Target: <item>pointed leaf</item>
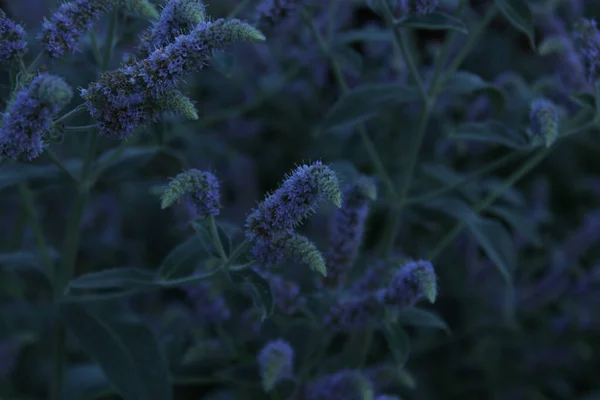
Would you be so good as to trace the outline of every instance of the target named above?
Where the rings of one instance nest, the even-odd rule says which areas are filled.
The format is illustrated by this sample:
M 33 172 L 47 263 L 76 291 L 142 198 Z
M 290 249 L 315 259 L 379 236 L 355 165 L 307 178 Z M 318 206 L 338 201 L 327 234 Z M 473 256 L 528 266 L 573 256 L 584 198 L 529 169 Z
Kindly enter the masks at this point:
M 158 274 L 161 279 L 166 280 L 176 277 L 193 273 L 202 261 L 206 259 L 205 250 L 200 239 L 196 236 L 192 236 L 172 250 L 165 258 L 161 264 Z
M 148 270 L 132 267 L 120 268 L 108 269 L 90 273 L 80 276 L 70 281 L 68 287 L 69 289 L 90 290 L 107 290 L 130 289 L 138 287 L 148 287 L 157 285 L 154 273 Z
M 525 0 L 495 0 L 501 12 L 514 27 L 523 33 L 528 37 L 531 46 L 535 51 L 535 39 L 533 17 L 530 8 Z
M 321 124 L 320 129 L 324 132 L 331 130 L 351 127 L 359 123 L 364 122 L 374 117 L 380 112 L 382 108 L 395 104 L 407 103 L 419 100 L 419 95 L 416 89 L 410 86 L 399 84 L 371 84 L 358 87 L 343 95 L 327 114 Z
M 120 319 L 95 307 L 76 304 L 69 304 L 62 307 L 61 313 L 66 322 L 69 329 L 78 340 L 83 349 L 98 362 L 108 380 L 112 383 L 124 400 L 169 400 L 173 398 L 169 372 L 164 356 L 152 331 L 138 321 Z
M 397 367 L 400 368 L 404 366 L 409 357 L 411 348 L 410 343 L 410 339 L 405 330 L 396 323 L 392 322 L 384 324 L 383 331 L 384 335 L 388 344 L 388 346 L 396 362 Z
M 480 141 L 498 144 L 515 149 L 527 149 L 531 147 L 525 135 L 520 133 L 497 121 L 488 121 L 480 123 L 468 123 L 458 126 L 454 132 L 449 137 L 456 140 L 467 140 Z
M 269 282 L 254 270 L 250 269 L 243 269 L 245 270 L 229 271 L 233 281 L 238 283 L 245 284 L 251 288 L 251 292 L 254 299 L 255 306 L 261 309 L 262 314 L 261 318 L 263 321 L 271 315 L 274 309 L 274 301 L 272 291 Z
M 519 212 L 504 206 L 494 206 L 489 208 L 489 212 L 501 218 L 521 235 L 525 239 L 537 246 L 542 246 L 542 240 L 538 228 L 535 223 L 530 217 L 523 212 Z
M 426 327 L 437 328 L 449 332 L 450 330 L 446 322 L 437 315 L 431 312 L 418 308 L 408 308 L 398 312 L 396 316 L 396 321 L 399 325 L 404 326 Z
M 512 275 L 515 269 L 517 263 L 515 250 L 511 235 L 501 223 L 494 220 L 483 218 L 479 218 L 467 222 L 467 226 L 476 241 L 482 248 L 487 255 L 507 282 L 512 282 Z
M 30 182 L 39 179 L 52 179 L 59 176 L 59 169 L 54 165 L 36 166 L 38 165 L 15 163 L 17 164 L 5 164 L 0 167 L 0 190 L 16 185 L 23 182 Z
M 453 16 L 443 12 L 437 12 L 437 11 L 426 15 L 420 16 L 412 14 L 406 17 L 394 21 L 397 26 L 415 28 L 427 30 L 450 30 L 459 32 L 464 34 L 468 34 L 467 26 L 459 19 Z

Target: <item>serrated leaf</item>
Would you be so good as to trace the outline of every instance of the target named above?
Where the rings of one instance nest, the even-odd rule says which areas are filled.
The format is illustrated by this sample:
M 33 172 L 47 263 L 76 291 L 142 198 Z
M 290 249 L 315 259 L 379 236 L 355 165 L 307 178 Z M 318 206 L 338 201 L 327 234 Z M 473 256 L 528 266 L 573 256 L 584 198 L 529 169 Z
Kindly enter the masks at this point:
M 383 325 L 383 332 L 390 350 L 396 362 L 396 366 L 400 368 L 405 365 L 409 357 L 411 349 L 409 337 L 405 330 L 396 323 L 392 322 L 389 322 Z
M 511 235 L 501 223 L 497 221 L 485 218 L 479 218 L 473 220 L 467 221 L 467 226 L 475 240 L 494 264 L 503 277 L 508 283 L 512 283 L 512 276 L 517 264 L 516 253 Z
M 510 23 L 517 29 L 523 33 L 528 37 L 532 49 L 536 50 L 533 17 L 530 8 L 525 0 L 495 0 L 501 12 Z
M 440 329 L 449 332 L 450 330 L 448 326 L 444 320 L 436 314 L 419 308 L 410 308 L 399 311 L 396 315 L 396 319 L 395 320 L 399 325 L 404 326 L 427 327 Z
M 255 304 L 261 311 L 261 320 L 263 321 L 271 315 L 274 309 L 274 301 L 272 291 L 269 282 L 254 270 L 250 269 L 243 269 L 245 270 L 230 271 L 230 274 L 233 281 L 237 283 L 247 284 L 251 289 Z
M 132 289 L 138 287 L 149 287 L 157 285 L 156 277 L 154 273 L 144 269 L 131 267 L 108 269 L 90 273 L 80 276 L 70 281 L 68 285 L 68 289 L 89 290 L 111 290 Z
M 338 129 L 351 127 L 359 123 L 364 122 L 376 116 L 385 107 L 396 104 L 407 103 L 419 100 L 419 95 L 417 90 L 413 87 L 407 85 L 397 84 L 368 84 L 353 89 L 339 99 L 326 115 L 320 126 L 322 132 Z
M 458 126 L 455 130 L 449 137 L 456 140 L 467 140 L 487 142 L 501 145 L 515 149 L 527 149 L 531 147 L 525 135 L 520 133 L 497 121 L 487 121 L 479 123 L 468 123 Z
M 173 398 L 169 370 L 164 356 L 152 331 L 138 321 L 121 319 L 96 307 L 74 304 L 62 305 L 61 314 L 69 329 L 78 340 L 82 348 L 97 361 L 107 378 L 125 400 L 169 400 Z
M 464 34 L 468 34 L 468 30 L 467 27 L 460 19 L 446 13 L 437 11 L 426 15 L 418 16 L 413 14 L 395 21 L 396 26 L 422 29 L 427 30 L 447 30 L 456 31 Z

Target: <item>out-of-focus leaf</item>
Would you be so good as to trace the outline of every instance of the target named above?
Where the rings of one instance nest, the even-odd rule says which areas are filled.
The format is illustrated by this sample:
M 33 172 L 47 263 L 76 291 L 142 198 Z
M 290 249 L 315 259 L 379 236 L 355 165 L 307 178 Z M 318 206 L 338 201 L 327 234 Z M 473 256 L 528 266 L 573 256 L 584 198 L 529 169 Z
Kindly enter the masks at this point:
M 169 371 L 165 357 L 152 331 L 136 320 L 120 318 L 93 305 L 84 306 L 79 304 L 67 304 L 62 307 L 61 314 L 70 330 L 78 340 L 83 349 L 98 362 L 106 377 L 113 385 L 124 400 L 169 400 L 173 398 Z
M 417 90 L 413 87 L 401 84 L 367 84 L 356 88 L 341 97 L 338 101 L 329 111 L 326 115 L 320 126 L 320 130 L 324 132 L 337 129 L 347 128 L 375 117 L 383 108 L 391 105 L 411 102 L 419 100 L 419 95 Z
M 464 222 L 470 221 L 477 218 L 477 215 L 474 213 L 472 208 L 464 201 L 454 197 L 446 197 L 428 201 L 422 204 L 423 207 L 438 210 L 452 217 Z
M 230 271 L 230 274 L 233 281 L 238 283 L 245 284 L 251 288 L 251 292 L 256 306 L 260 308 L 261 312 L 261 318 L 263 321 L 272 314 L 274 307 L 274 301 L 272 291 L 269 282 L 252 269 L 243 269 L 245 270 Z
M 2 165 L 0 168 L 0 190 L 16 185 L 23 182 L 29 182 L 38 179 L 54 179 L 59 175 L 60 171 L 55 165 L 49 165 L 39 166 L 30 164 L 20 163 L 12 164 Z
M 39 271 L 45 274 L 45 270 L 42 261 L 36 254 L 29 252 L 15 252 L 13 253 L 6 253 L 0 254 L 0 270 L 4 270 L 8 269 L 15 270 L 19 270 L 24 269 L 29 270 L 31 269 Z
M 375 29 L 371 28 L 369 29 L 362 29 L 352 30 L 346 31 L 337 35 L 334 40 L 336 44 L 340 43 L 347 44 L 358 42 L 372 42 L 391 41 L 392 37 L 391 33 L 387 30 L 381 29 Z
M 150 271 L 133 267 L 108 269 L 90 273 L 81 276 L 74 279 L 69 283 L 68 288 L 76 290 L 112 290 L 129 289 L 156 286 L 157 284 L 156 278 L 154 273 Z
M 450 136 L 450 138 L 458 140 L 465 140 L 480 141 L 498 144 L 515 149 L 527 149 L 531 147 L 526 136 L 497 121 L 488 121 L 479 123 L 468 123 L 458 126 Z
M 517 29 L 523 33 L 528 37 L 531 46 L 535 51 L 535 38 L 533 18 L 530 8 L 525 0 L 495 0 L 501 12 L 510 23 Z
M 63 398 L 75 400 L 87 400 L 109 395 L 114 393 L 114 389 L 99 366 L 94 364 L 78 364 L 67 369 L 65 379 L 65 383 L 63 391 Z
M 332 54 L 339 62 L 341 67 L 346 69 L 356 74 L 360 74 L 363 69 L 364 62 L 361 54 L 347 45 L 337 45 L 332 50 Z
M 440 329 L 449 332 L 450 330 L 446 322 L 437 315 L 431 312 L 418 308 L 410 308 L 399 311 L 396 315 L 395 321 L 402 326 L 430 327 Z
M 220 258 L 220 255 L 215 245 L 209 226 L 208 219 L 196 219 L 191 222 L 192 227 L 196 233 L 196 236 L 198 240 L 198 243 L 205 252 L 209 255 L 216 258 Z
M 409 336 L 403 328 L 396 323 L 390 322 L 383 325 L 383 332 L 391 352 L 396 362 L 397 367 L 403 367 L 407 361 L 409 357 L 411 349 Z
M 437 11 L 429 14 L 420 16 L 415 15 L 411 15 L 399 19 L 395 21 L 396 26 L 415 28 L 427 30 L 450 30 L 459 32 L 464 34 L 468 34 L 468 30 L 465 24 L 459 19 L 453 16 L 443 12 Z
M 493 206 L 489 208 L 489 212 L 501 218 L 521 235 L 525 239 L 537 246 L 542 246 L 542 241 L 538 229 L 535 223 L 531 220 L 530 215 L 526 215 L 510 208 L 502 206 Z
M 495 265 L 503 277 L 508 283 L 512 283 L 512 276 L 516 266 L 516 251 L 510 234 L 500 222 L 485 218 L 477 218 L 465 222 L 467 226 L 477 243 L 479 244 L 486 254 Z
M 162 263 L 158 273 L 161 279 L 166 280 L 191 274 L 196 271 L 203 261 L 207 260 L 205 247 L 203 246 L 204 242 L 196 236 L 192 236 L 185 241 L 174 248 L 165 258 Z M 207 276 L 212 275 L 212 270 Z
M 143 166 L 147 163 L 160 152 L 160 148 L 156 146 L 148 147 L 128 147 L 124 149 L 120 147 L 113 148 L 100 155 L 94 164 L 92 171 L 99 171 L 94 178 L 97 179 L 102 175 L 117 175 L 132 171 Z
M 214 54 L 210 61 L 211 66 L 220 73 L 226 78 L 229 79 L 232 77 L 237 66 L 237 58 L 233 54 L 225 52 Z
M 554 54 L 559 54 L 563 53 L 567 48 L 568 50 L 569 43 L 567 38 L 562 36 L 551 36 L 544 39 L 540 44 L 538 48 L 538 54 L 544 56 Z

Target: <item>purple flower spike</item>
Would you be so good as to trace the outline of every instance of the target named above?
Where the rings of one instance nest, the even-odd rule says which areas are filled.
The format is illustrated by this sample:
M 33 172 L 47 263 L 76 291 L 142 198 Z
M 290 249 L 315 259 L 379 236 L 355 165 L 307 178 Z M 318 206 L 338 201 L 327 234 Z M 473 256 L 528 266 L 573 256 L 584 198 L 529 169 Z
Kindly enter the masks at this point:
M 294 351 L 290 344 L 283 340 L 279 339 L 268 343 L 263 347 L 258 356 L 259 369 L 263 388 L 266 392 L 270 392 L 275 386 L 279 382 L 284 379 L 293 378 Z
M 27 43 L 25 40 L 25 31 L 21 25 L 17 24 L 6 16 L 6 14 L 0 8 L 0 63 L 9 63 L 17 60 L 23 57 L 28 51 Z
M 431 303 L 435 302 L 437 295 L 437 278 L 431 262 L 421 260 L 419 261 L 412 261 L 407 263 L 397 271 L 388 286 L 383 297 L 386 304 L 391 306 L 403 308 L 412 306 L 423 297 L 427 298 Z
M 343 370 L 334 374 L 328 375 L 310 383 L 307 388 L 306 399 L 317 400 L 372 400 L 374 396 L 372 385 L 366 376 L 358 370 Z

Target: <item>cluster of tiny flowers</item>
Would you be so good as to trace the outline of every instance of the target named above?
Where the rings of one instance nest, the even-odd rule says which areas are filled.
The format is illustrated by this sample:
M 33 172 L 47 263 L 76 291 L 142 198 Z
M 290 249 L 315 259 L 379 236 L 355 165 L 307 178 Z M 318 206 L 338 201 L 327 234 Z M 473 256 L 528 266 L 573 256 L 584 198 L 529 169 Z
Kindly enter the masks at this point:
M 290 175 L 276 191 L 266 197 L 264 201 L 248 215 L 246 222 L 246 236 L 253 243 L 252 254 L 263 264 L 272 265 L 281 261 L 291 249 L 297 249 L 303 261 L 308 263 L 315 269 L 320 269 L 319 264 L 325 265 L 323 259 L 307 239 L 294 233 L 294 229 L 307 217 L 314 213 L 318 205 L 323 198 L 327 198 L 337 206 L 341 207 L 341 193 L 338 180 L 334 172 L 318 161 L 312 164 L 300 166 Z
M 284 277 L 266 272 L 260 271 L 262 276 L 269 281 L 275 305 L 283 313 L 291 315 L 295 313 L 305 306 L 307 301 L 306 297 L 302 295 L 300 286 L 295 282 L 284 278 Z
M 42 24 L 42 28 L 38 37 L 46 53 L 52 58 L 57 59 L 67 54 L 76 50 L 81 37 L 89 31 L 94 23 L 99 19 L 102 14 L 108 12 L 115 4 L 115 0 L 74 0 L 62 4 L 49 20 L 45 19 Z
M 337 285 L 343 283 L 344 278 L 353 266 L 358 256 L 364 233 L 364 229 L 368 214 L 370 202 L 376 199 L 376 186 L 370 178 L 362 177 L 357 182 L 348 185 L 344 188 L 342 207 L 337 210 L 332 220 L 329 238 L 329 246 L 325 258 L 328 274 L 326 280 L 329 285 Z
M 359 371 L 355 370 L 343 370 L 333 374 L 325 376 L 309 384 L 306 390 L 305 399 L 309 400 L 373 400 L 374 396 L 374 391 L 372 385 L 365 375 Z
M 587 79 L 591 82 L 595 82 L 600 75 L 600 32 L 597 27 L 597 22 L 592 19 L 581 19 L 577 25 L 573 36 L 579 56 L 585 66 Z
M 193 308 L 196 314 L 201 320 L 202 324 L 216 324 L 227 320 L 231 317 L 231 313 L 225 299 L 222 295 L 215 293 L 213 288 L 210 282 L 201 282 L 201 283 L 189 286 L 185 288 L 188 299 L 192 302 Z
M 4 124 L 0 131 L 0 154 L 13 159 L 23 158 L 30 161 L 40 155 L 43 150 L 43 135 L 51 128 L 52 116 L 68 104 L 72 97 L 72 88 L 61 78 L 48 74 L 40 74 L 26 87 L 19 91 L 3 118 Z
M 162 11 L 158 20 L 145 32 L 141 35 L 138 56 L 145 58 L 159 47 L 163 47 L 172 42 L 180 35 L 188 34 L 199 24 L 206 21 L 205 7 L 200 0 L 171 0 L 165 6 Z
M 21 58 L 26 54 L 28 50 L 27 43 L 25 39 L 26 32 L 21 25 L 17 24 L 9 18 L 6 15 L 4 11 L 0 9 L 0 63 L 7 63 L 12 62 Z
M 431 262 L 421 260 L 419 261 L 412 261 L 407 263 L 396 272 L 392 278 L 383 296 L 384 302 L 388 305 L 401 308 L 408 307 L 413 305 L 424 296 L 433 304 L 437 296 L 437 277 Z
M 98 82 L 93 83 L 80 93 L 86 102 L 86 106 L 91 115 L 97 120 L 100 131 L 108 137 L 124 138 L 130 135 L 135 128 L 157 120 L 162 112 L 157 103 L 157 99 L 175 90 L 178 82 L 187 74 L 202 69 L 213 53 L 222 49 L 226 45 L 240 41 L 252 42 L 264 40 L 264 36 L 257 30 L 237 19 L 229 20 L 220 19 L 214 22 L 201 22 L 190 34 L 179 36 L 171 43 L 152 52 L 148 57 L 133 64 L 124 66 L 118 70 L 103 74 Z
M 545 141 L 548 148 L 554 143 L 558 135 L 559 123 L 559 115 L 557 107 L 551 102 L 545 99 L 537 99 L 532 102 L 530 110 L 530 126 L 532 133 L 536 136 L 542 137 Z
M 350 296 L 339 301 L 330 307 L 323 320 L 325 326 L 334 331 L 346 332 L 372 325 L 381 319 L 384 309 L 382 306 L 382 298 L 383 292 L 381 291 L 359 296 Z
M 191 169 L 178 175 L 170 181 L 168 186 L 161 197 L 161 208 L 166 208 L 178 201 L 184 196 L 189 195 L 189 204 L 192 208 L 194 213 L 197 218 L 204 218 L 210 216 L 217 216 L 220 212 L 220 185 L 216 176 L 209 172 L 203 171 L 196 169 Z
M 292 13 L 296 13 L 301 3 L 301 0 L 263 0 L 257 7 L 257 19 L 259 24 L 268 24 L 272 26 L 279 24 L 282 20 Z
M 408 14 L 425 15 L 430 14 L 435 11 L 438 5 L 439 0 L 400 0 L 400 7 L 403 12 Z
M 385 286 L 385 285 L 390 279 L 395 268 L 396 260 L 390 259 L 392 260 L 377 260 L 365 270 L 363 274 L 354 281 L 351 288 L 352 292 L 358 294 L 364 294 L 373 292 L 378 290 Z
M 283 340 L 279 339 L 270 342 L 262 348 L 258 355 L 258 363 L 262 386 L 267 393 L 272 390 L 279 381 L 293 377 L 294 357 L 294 351 L 290 344 Z

